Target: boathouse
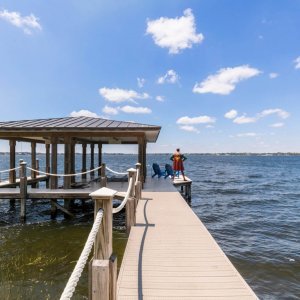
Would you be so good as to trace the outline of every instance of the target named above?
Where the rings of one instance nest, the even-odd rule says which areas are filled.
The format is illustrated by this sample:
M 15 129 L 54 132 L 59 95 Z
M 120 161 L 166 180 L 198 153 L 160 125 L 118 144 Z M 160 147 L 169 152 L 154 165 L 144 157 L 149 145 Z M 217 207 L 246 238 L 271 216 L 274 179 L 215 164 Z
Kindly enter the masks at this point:
M 91 160 L 90 169 L 94 169 L 95 164 L 94 159 L 94 155 L 95 147 L 98 147 L 98 167 L 102 162 L 102 144 L 138 144 L 138 162 L 141 163 L 141 175 L 143 182 L 146 177 L 146 155 L 147 143 L 151 143 L 156 141 L 162 127 L 131 122 L 109 120 L 101 118 L 79 116 L 81 117 L 70 117 L 28 120 L 0 122 L 0 139 L 9 141 L 10 153 L 10 169 L 16 168 L 16 142 L 27 142 L 31 143 L 31 167 L 36 170 L 36 147 L 38 143 L 45 145 L 46 159 L 46 172 L 57 174 L 57 147 L 60 143 L 64 145 L 64 174 L 70 174 L 75 173 L 75 146 L 79 144 L 82 146 L 82 172 L 87 171 L 86 159 L 87 147 L 90 146 Z M 70 189 L 73 178 L 68 176 L 64 178 L 64 189 Z M 15 183 L 16 179 L 16 171 L 12 170 L 9 174 L 9 183 Z M 57 177 L 52 176 L 50 184 L 51 188 L 57 188 Z M 32 177 L 37 175 L 32 171 Z M 83 174 L 83 179 L 85 178 L 85 174 Z

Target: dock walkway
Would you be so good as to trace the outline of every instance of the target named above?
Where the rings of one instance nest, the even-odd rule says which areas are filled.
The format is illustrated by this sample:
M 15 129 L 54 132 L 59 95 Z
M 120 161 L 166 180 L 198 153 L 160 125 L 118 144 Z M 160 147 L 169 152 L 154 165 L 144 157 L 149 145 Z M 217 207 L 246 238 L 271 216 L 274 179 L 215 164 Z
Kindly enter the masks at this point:
M 169 179 L 164 180 L 165 179 L 149 179 L 143 190 L 143 199 L 138 202 L 136 226 L 132 227 L 126 248 L 118 278 L 117 299 L 233 299 L 257 299 L 255 294 L 234 267 L 202 223 L 185 201 Z

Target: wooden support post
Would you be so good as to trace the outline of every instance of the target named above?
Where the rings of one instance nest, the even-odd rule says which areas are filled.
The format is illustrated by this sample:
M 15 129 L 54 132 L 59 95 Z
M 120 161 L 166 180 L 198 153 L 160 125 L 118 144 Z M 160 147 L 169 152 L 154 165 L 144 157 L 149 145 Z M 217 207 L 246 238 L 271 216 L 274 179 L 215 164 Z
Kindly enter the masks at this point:
M 75 170 L 76 161 L 75 156 L 75 147 L 76 145 L 74 139 L 71 143 L 71 164 L 70 173 L 74 174 L 76 173 Z M 71 183 L 75 183 L 76 181 L 76 177 L 74 176 L 72 176 L 70 180 L 71 180 Z
M 86 153 L 87 147 L 86 143 L 83 143 L 82 146 L 82 172 L 86 172 L 87 171 L 86 168 Z M 85 181 L 87 177 L 87 174 L 82 174 L 82 180 Z
M 31 142 L 31 167 L 32 169 L 36 169 L 36 142 Z M 35 173 L 37 172 L 31 171 L 31 177 L 32 179 L 37 178 L 35 177 L 39 174 Z M 35 183 L 31 184 L 32 188 L 36 188 L 37 184 Z
M 136 176 L 138 176 L 138 180 L 135 185 L 135 192 L 136 208 L 138 203 L 138 202 L 142 197 L 142 192 L 141 175 L 141 165 L 140 163 L 136 163 Z
M 14 140 L 9 140 L 10 152 L 10 169 L 14 169 L 15 168 L 16 156 L 16 141 Z M 9 183 L 15 183 L 16 181 L 16 172 L 17 171 L 13 170 L 9 172 Z
M 144 138 L 143 149 L 143 182 L 145 182 L 147 175 L 147 164 L 146 153 L 147 143 L 145 139 Z
M 109 264 L 110 278 L 110 294 L 109 299 L 112 300 L 116 300 L 117 298 L 117 256 L 114 254 L 112 254 L 110 258 Z
M 141 163 L 141 182 L 143 183 L 145 182 L 147 170 L 146 169 L 146 141 L 144 137 L 139 137 L 138 140 L 138 162 Z
M 101 187 L 106 187 L 107 185 L 106 170 L 106 165 L 107 164 L 103 163 L 101 165 L 101 182 L 100 180 Z
M 113 257 L 112 252 L 112 202 L 114 195 L 118 192 L 104 187 L 90 194 L 95 203 L 95 216 L 101 208 L 103 211 L 103 217 L 101 226 L 96 236 L 94 246 L 94 260 L 92 264 L 92 299 L 100 299 L 107 300 L 116 298 L 112 298 L 116 293 L 116 261 Z
M 44 170 L 48 173 L 52 172 L 50 170 L 50 144 L 46 142 L 45 144 L 46 152 L 45 158 L 46 162 L 46 170 Z M 49 188 L 50 186 L 49 177 L 46 181 L 46 188 Z
M 36 169 L 38 172 L 40 168 L 40 164 L 39 159 L 36 159 Z M 39 186 L 39 182 L 38 182 L 35 184 L 35 188 L 38 188 Z M 40 173 L 36 173 L 36 178 L 39 174 Z
M 94 165 L 94 143 L 91 143 L 90 146 L 91 153 L 90 154 L 91 158 L 90 156 L 90 170 L 94 169 L 95 168 Z M 90 173 L 90 176 L 92 180 L 94 177 L 94 171 Z
M 132 168 L 127 170 L 128 172 L 128 183 L 132 177 L 133 183 L 129 193 L 129 197 L 127 202 L 126 205 L 126 231 L 127 235 L 129 235 L 132 225 L 133 227 L 136 223 L 135 209 L 136 210 L 134 195 L 135 184 L 136 174 L 136 170 Z
M 21 209 L 20 214 L 20 218 L 21 222 L 25 222 L 26 218 L 26 208 L 27 190 L 27 183 L 26 166 L 26 162 L 23 162 L 23 160 L 20 164 L 21 169 L 20 174 L 20 205 Z
M 57 141 L 55 140 L 53 140 L 51 144 L 51 173 L 56 174 L 57 174 Z M 51 202 L 51 218 L 55 218 L 57 214 L 57 209 L 56 204 L 55 206 L 57 200 L 56 199 L 52 199 Z M 58 177 L 54 176 L 51 176 L 50 179 L 50 188 L 53 189 L 57 189 L 58 185 Z
M 69 137 L 65 137 L 64 142 L 65 143 L 64 146 L 64 173 L 67 174 L 71 174 L 71 138 Z M 64 189 L 69 189 L 71 186 L 71 177 L 69 176 L 65 176 L 64 179 Z
M 102 143 L 98 143 L 98 166 L 101 166 L 102 164 Z M 98 177 L 101 177 L 101 169 L 98 169 Z

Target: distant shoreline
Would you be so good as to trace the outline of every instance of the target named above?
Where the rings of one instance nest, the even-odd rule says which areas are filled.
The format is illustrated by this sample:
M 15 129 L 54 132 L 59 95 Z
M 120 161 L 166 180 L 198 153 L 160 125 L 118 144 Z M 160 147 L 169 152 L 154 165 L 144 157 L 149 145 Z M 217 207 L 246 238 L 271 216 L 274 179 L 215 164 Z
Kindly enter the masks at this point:
M 229 152 L 227 153 L 186 153 L 184 154 L 191 155 L 214 156 L 300 156 L 300 153 L 296 152 L 278 152 L 270 153 L 266 152 L 266 153 L 238 152 L 237 153 L 233 152 Z M 115 153 L 103 152 L 103 154 L 108 155 L 137 155 L 137 153 Z M 30 152 L 16 152 L 16 155 L 29 155 L 32 153 Z M 148 153 L 146 154 L 155 155 L 166 155 L 171 153 L 172 152 L 168 153 Z M 0 155 L 9 155 L 9 152 L 0 152 Z M 37 155 L 45 155 L 45 152 L 37 152 Z M 80 152 L 76 152 L 76 155 L 81 155 L 82 153 Z M 65 153 L 58 153 L 58 155 L 62 155 Z

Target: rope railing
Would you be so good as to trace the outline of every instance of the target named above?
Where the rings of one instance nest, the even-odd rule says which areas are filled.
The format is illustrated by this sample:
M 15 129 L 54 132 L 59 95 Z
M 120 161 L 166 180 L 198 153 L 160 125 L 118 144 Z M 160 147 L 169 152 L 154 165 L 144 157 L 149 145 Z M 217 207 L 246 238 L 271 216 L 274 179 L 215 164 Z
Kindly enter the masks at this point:
M 97 214 L 92 228 L 89 235 L 82 252 L 71 275 L 63 292 L 60 298 L 60 300 L 67 300 L 71 299 L 83 270 L 85 266 L 95 240 L 96 235 L 98 232 L 102 221 L 103 215 L 103 211 L 104 210 L 100 209 Z
M 0 173 L 1 175 L 1 173 L 5 173 L 20 169 L 20 167 L 16 167 L 14 168 L 5 170 L 1 170 Z
M 113 170 L 106 166 L 106 169 L 112 173 L 113 173 L 117 175 L 127 175 L 127 172 L 118 172 Z
M 83 172 L 76 173 L 72 174 L 57 174 L 45 172 L 38 170 L 32 168 L 27 166 L 27 169 L 32 171 L 36 173 L 43 174 L 47 176 L 60 177 L 77 176 L 90 173 L 98 170 L 101 169 L 102 166 L 100 166 L 96 168 Z
M 118 207 L 114 208 L 113 209 L 113 214 L 120 212 L 124 207 L 126 204 L 129 198 L 131 189 L 132 187 L 133 181 L 132 176 L 129 181 L 128 188 L 125 196 L 123 201 L 122 202 Z

